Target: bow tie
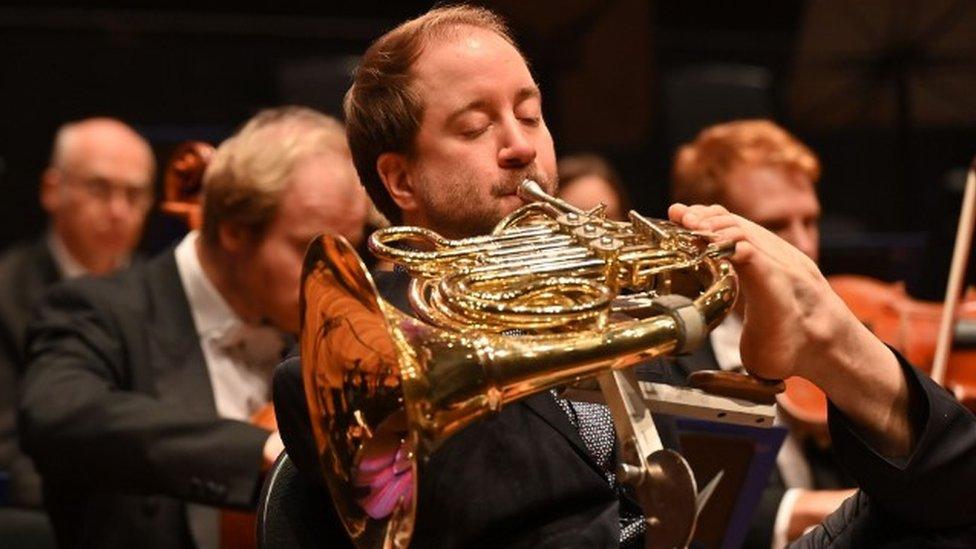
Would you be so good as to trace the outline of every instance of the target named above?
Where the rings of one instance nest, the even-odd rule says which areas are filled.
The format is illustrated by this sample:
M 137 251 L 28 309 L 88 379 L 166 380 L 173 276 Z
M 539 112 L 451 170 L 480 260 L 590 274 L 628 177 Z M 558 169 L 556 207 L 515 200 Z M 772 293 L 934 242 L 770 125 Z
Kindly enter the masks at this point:
M 285 340 L 282 334 L 276 329 L 270 326 L 259 326 L 242 323 L 238 323 L 230 327 L 222 334 L 214 338 L 214 344 L 233 360 L 244 364 L 252 369 L 269 371 L 280 361 L 285 344 Z

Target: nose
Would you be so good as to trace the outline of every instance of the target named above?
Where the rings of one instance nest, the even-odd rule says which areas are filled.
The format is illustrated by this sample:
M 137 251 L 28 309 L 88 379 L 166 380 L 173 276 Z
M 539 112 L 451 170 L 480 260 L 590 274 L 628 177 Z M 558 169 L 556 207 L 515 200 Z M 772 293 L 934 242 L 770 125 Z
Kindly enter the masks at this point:
M 498 162 L 501 168 L 514 169 L 526 166 L 534 161 L 537 153 L 536 148 L 526 130 L 517 119 L 513 118 L 505 124 L 498 153 Z
M 129 214 L 132 206 L 124 192 L 113 192 L 110 196 L 108 202 L 108 208 L 110 217 L 114 219 L 125 219 Z

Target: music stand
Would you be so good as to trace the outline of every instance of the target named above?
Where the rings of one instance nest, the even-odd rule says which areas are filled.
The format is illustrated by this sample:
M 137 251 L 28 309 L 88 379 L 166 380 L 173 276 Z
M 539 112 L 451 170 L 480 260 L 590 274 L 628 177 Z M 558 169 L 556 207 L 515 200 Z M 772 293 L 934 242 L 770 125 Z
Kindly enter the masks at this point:
M 693 542 L 697 546 L 709 548 L 733 549 L 741 546 L 772 469 L 776 462 L 776 456 L 788 431 L 780 426 L 759 428 L 687 418 L 676 418 L 682 454 L 689 463 L 700 488 L 721 471 L 723 475 L 709 501 L 701 510 Z

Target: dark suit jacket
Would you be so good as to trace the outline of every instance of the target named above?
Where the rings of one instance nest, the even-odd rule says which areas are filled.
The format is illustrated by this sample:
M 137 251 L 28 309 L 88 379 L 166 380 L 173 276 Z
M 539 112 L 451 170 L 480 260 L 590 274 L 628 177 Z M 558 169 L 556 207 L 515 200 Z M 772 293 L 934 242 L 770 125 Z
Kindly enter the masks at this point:
M 549 393 L 542 393 L 504 407 L 499 413 L 471 425 L 444 443 L 422 469 L 419 478 L 417 523 L 412 547 L 609 547 L 618 545 L 620 505 L 636 510 L 636 503 L 613 490 L 587 451 L 581 437 Z M 291 459 L 302 472 L 321 483 L 318 461 L 311 437 L 301 378 L 300 360 L 292 359 L 279 366 L 275 376 L 275 405 L 282 436 Z M 382 296 L 402 310 L 406 310 L 406 276 L 383 272 L 373 275 Z M 659 425 L 667 445 L 668 426 Z
M 918 436 L 913 450 L 907 458 L 893 459 L 881 455 L 871 446 L 836 408 L 830 406 L 830 424 L 832 440 L 840 461 L 862 489 L 812 532 L 795 543 L 793 547 L 905 547 L 976 547 L 976 417 L 960 405 L 953 396 L 902 360 L 902 365 L 912 393 L 913 423 Z
M 786 491 L 786 487 L 778 467 L 774 467 L 757 507 L 742 547 L 756 549 L 768 549 L 772 544 L 774 522 L 782 499 Z M 804 453 L 811 470 L 815 489 L 836 489 L 856 486 L 843 470 L 830 452 L 818 449 L 812 443 L 804 447 Z M 669 367 L 669 382 L 678 385 L 687 385 L 688 376 L 694 372 L 704 370 L 715 370 L 720 368 L 709 340 L 691 355 L 675 357 L 666 361 Z
M 10 473 L 10 503 L 17 506 L 40 507 L 41 503 L 40 479 L 31 462 L 21 451 L 18 443 L 16 424 L 16 390 L 25 364 L 24 347 L 27 322 L 34 307 L 41 299 L 46 289 L 58 281 L 61 277 L 44 237 L 36 240 L 15 245 L 0 255 L 0 470 Z
M 498 415 L 473 425 L 446 442 L 420 473 L 418 527 L 412 546 L 501 546 L 608 547 L 617 545 L 617 521 L 620 505 L 634 505 L 630 499 L 613 493 L 596 473 L 575 432 L 545 393 L 507 407 Z M 842 463 L 870 497 L 860 493 L 811 534 L 800 540 L 800 547 L 872 547 L 880 545 L 912 547 L 917 542 L 934 542 L 969 548 L 976 544 L 976 498 L 971 497 L 976 481 L 976 419 L 944 391 L 902 360 L 903 369 L 917 397 L 913 401 L 913 418 L 921 435 L 912 456 L 902 464 L 879 456 L 835 408 L 830 411 L 830 428 Z M 301 364 L 293 358 L 280 365 L 275 373 L 274 394 L 279 425 L 289 456 L 310 479 L 322 483 L 301 382 Z M 642 368 L 643 377 L 676 382 L 684 377 L 673 369 Z M 376 275 L 377 285 L 385 298 L 398 296 L 396 277 Z M 674 445 L 669 425 L 658 425 Z M 338 539 L 321 540 L 323 547 L 335 547 Z M 342 532 L 335 517 L 328 517 L 336 532 Z M 392 300 L 395 305 L 404 309 L 401 298 Z M 932 493 L 944 495 L 933 504 Z
M 45 501 L 62 546 L 123 547 L 182 547 L 191 545 L 183 500 L 239 508 L 254 506 L 260 479 L 262 452 L 268 433 L 247 423 L 217 418 L 208 375 L 172 250 L 120 275 L 105 279 L 88 278 L 69 281 L 54 288 L 45 298 L 28 333 L 29 364 L 24 378 L 20 408 L 22 443 L 43 477 Z

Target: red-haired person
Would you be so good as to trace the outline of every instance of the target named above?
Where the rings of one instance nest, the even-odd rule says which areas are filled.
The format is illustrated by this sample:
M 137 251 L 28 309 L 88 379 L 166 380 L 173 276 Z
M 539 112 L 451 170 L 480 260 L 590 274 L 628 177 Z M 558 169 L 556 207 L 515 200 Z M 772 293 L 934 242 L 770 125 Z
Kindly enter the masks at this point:
M 680 147 L 675 157 L 672 172 L 672 197 L 680 203 L 718 204 L 776 234 L 815 262 L 818 257 L 820 207 L 815 187 L 820 175 L 820 163 L 811 150 L 784 129 L 767 120 L 744 120 L 720 124 L 705 129 L 692 141 Z M 780 417 L 791 429 L 777 458 L 777 467 L 761 500 L 745 543 L 746 548 L 780 548 L 801 535 L 805 529 L 818 523 L 853 493 L 851 482 L 841 470 L 828 450 L 819 446 L 812 433 L 804 433 L 801 425 L 792 424 L 789 417 Z M 706 345 L 691 355 L 674 359 L 681 376 L 702 369 L 734 370 L 743 367 L 739 349 L 742 321 L 740 308 L 710 334 Z

